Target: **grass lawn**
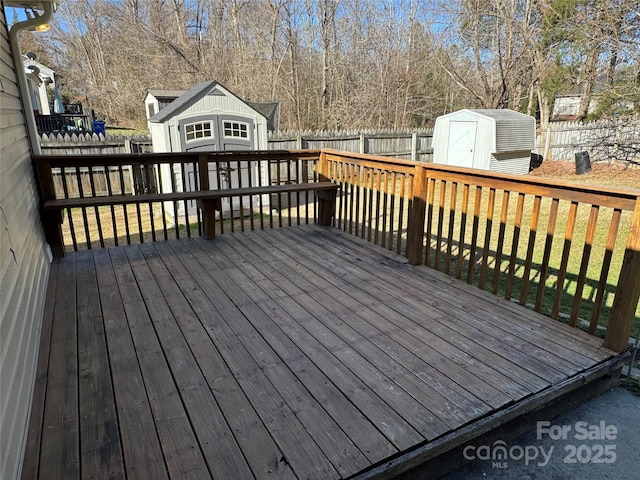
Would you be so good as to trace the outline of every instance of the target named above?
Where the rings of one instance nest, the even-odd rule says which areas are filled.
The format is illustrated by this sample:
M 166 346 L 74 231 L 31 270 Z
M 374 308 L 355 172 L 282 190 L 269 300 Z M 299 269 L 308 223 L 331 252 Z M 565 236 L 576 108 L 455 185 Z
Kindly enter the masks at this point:
M 630 169 L 621 164 L 596 163 L 592 165 L 592 171 L 582 175 L 576 175 L 574 162 L 557 162 L 544 162 L 540 168 L 533 171 L 532 175 L 596 185 L 607 185 L 640 190 L 640 169 L 636 166 Z M 596 231 L 587 272 L 588 283 L 582 295 L 588 305 L 593 291 L 593 282 L 597 282 L 602 268 L 601 260 L 603 256 L 609 229 L 600 227 L 609 223 L 612 213 L 611 209 L 600 209 L 598 220 L 599 227 Z M 616 244 L 607 281 L 608 289 L 617 285 L 625 244 L 629 231 L 631 212 L 623 212 L 617 237 Z M 590 206 L 582 206 L 578 210 L 578 217 L 574 237 L 580 245 L 585 237 L 587 221 L 590 213 Z M 582 249 L 578 249 L 569 255 L 568 270 L 569 275 L 577 274 L 581 269 Z M 566 292 L 563 298 L 563 311 L 575 291 L 576 283 L 569 280 L 565 285 Z M 568 205 L 565 205 L 564 210 L 560 209 L 556 230 L 561 232 L 566 225 L 566 214 Z M 605 306 L 600 319 L 600 323 L 606 322 L 613 299 L 610 294 L 605 299 Z M 632 335 L 637 336 L 640 329 L 640 303 L 638 304 Z M 561 254 L 562 246 L 559 241 L 554 247 L 552 258 L 553 264 L 558 264 L 558 259 Z M 546 283 L 555 287 L 554 277 L 550 276 Z M 546 232 L 546 225 L 541 225 L 539 231 Z
M 593 320 L 603 327 L 607 323 L 617 285 L 630 226 L 632 212 L 622 212 L 610 255 L 610 268 L 605 276 L 601 276 L 607 253 L 607 245 L 614 211 L 609 208 L 592 209 L 590 205 L 579 205 L 575 212 L 575 224 L 572 230 L 567 228 L 572 207 L 571 202 L 558 201 L 555 228 L 550 220 L 553 199 L 543 198 L 540 203 L 537 225 L 532 220 L 534 197 L 526 196 L 517 246 L 516 264 L 510 297 L 516 301 L 523 300 L 526 305 L 539 308 L 543 314 L 550 316 L 556 311 L 560 320 L 567 321 L 575 309 L 579 326 L 586 329 L 591 319 L 594 305 L 598 300 L 597 295 L 599 282 L 606 283 L 600 314 Z M 495 192 L 492 224 L 488 224 L 489 189 L 482 189 L 478 210 L 476 250 L 470 278 L 469 269 L 476 197 L 475 186 L 470 188 L 462 251 L 459 250 L 462 221 L 460 211 L 463 200 L 462 186 L 459 185 L 455 199 L 458 213 L 452 221 L 449 216 L 449 206 L 452 202 L 450 185 L 441 197 L 442 183 L 436 183 L 427 265 L 443 270 L 449 258 L 446 239 L 450 234 L 454 240 L 450 258 L 450 274 L 455 275 L 459 269 L 461 278 L 476 286 L 480 285 L 481 270 L 486 269 L 484 289 L 505 297 L 512 246 L 514 241 L 517 195 L 512 193 L 508 200 L 504 244 L 499 264 L 497 258 L 500 219 L 504 198 L 501 189 Z M 640 189 L 640 168 L 626 169 L 618 165 L 594 164 L 591 172 L 577 176 L 573 162 L 547 162 L 531 175 L 577 182 Z M 585 248 L 589 222 L 591 215 L 598 216 L 591 247 Z M 637 336 L 640 329 L 640 303 L 637 308 L 632 335 Z M 521 293 L 525 277 L 529 282 L 526 297 L 522 300 Z M 531 269 L 526 271 L 525 260 L 531 247 Z M 481 258 L 485 240 L 489 246 L 489 253 L 486 259 Z M 444 240 L 438 245 L 437 232 L 440 227 Z M 535 230 L 535 241 L 530 242 L 531 230 Z M 443 207 L 441 218 L 439 209 L 441 198 Z M 584 285 L 577 282 L 580 277 L 585 278 Z M 556 297 L 560 299 L 559 305 L 554 305 Z M 605 331 L 597 331 L 598 335 L 603 336 Z M 575 301 L 576 293 L 581 300 Z

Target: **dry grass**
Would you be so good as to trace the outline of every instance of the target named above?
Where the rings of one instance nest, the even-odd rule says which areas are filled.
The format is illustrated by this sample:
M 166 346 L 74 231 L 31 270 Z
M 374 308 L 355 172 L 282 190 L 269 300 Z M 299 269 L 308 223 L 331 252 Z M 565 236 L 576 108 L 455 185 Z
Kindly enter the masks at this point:
M 187 218 L 182 215 L 176 220 L 163 209 L 161 203 L 146 204 L 121 206 L 106 206 L 85 209 L 75 208 L 65 212 L 62 227 L 63 238 L 67 251 L 81 250 L 155 241 L 201 235 L 200 226 L 201 221 L 196 213 Z M 216 233 L 239 231 L 263 228 L 276 228 L 298 224 L 314 222 L 313 205 L 301 204 L 290 209 L 274 210 L 269 214 L 257 213 L 243 218 L 225 219 L 223 223 L 216 222 Z
M 573 162 L 559 161 L 545 161 L 539 168 L 532 171 L 530 175 L 560 179 L 595 185 L 604 185 L 640 189 L 640 168 L 636 165 L 626 165 L 622 163 L 593 163 L 591 172 L 580 175 L 575 175 L 575 165 Z

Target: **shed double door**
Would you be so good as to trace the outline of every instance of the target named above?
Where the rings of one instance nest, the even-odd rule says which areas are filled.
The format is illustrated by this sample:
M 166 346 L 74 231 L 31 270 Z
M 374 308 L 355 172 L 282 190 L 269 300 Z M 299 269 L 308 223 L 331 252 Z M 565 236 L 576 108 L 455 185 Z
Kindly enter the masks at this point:
M 235 115 L 208 115 L 191 117 L 183 119 L 179 122 L 180 136 L 183 152 L 203 152 L 245 150 L 254 150 L 258 147 L 252 119 Z M 246 162 L 232 161 L 209 165 L 209 188 L 213 190 L 219 189 L 246 187 L 250 185 L 255 186 L 259 184 L 259 170 L 257 166 L 250 170 Z M 244 215 L 250 212 L 250 199 L 234 197 L 233 199 L 222 198 L 222 212 L 224 216 L 239 216 L 241 209 L 241 204 Z M 197 186 L 196 172 L 192 166 L 186 166 L 185 171 L 184 187 L 186 191 L 195 190 Z M 196 202 L 191 200 L 188 204 L 188 214 L 195 214 L 196 208 Z M 259 205 L 257 196 L 253 200 L 253 205 Z

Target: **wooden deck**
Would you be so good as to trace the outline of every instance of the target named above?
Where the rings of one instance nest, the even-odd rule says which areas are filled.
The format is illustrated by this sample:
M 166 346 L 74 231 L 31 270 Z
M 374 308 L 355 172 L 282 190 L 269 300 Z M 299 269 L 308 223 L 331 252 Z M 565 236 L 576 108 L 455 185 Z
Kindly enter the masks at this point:
M 615 353 L 601 348 L 602 341 L 425 267 L 412 267 L 401 257 L 332 228 L 312 225 L 218 236 L 215 241 L 189 239 L 96 250 L 68 255 L 53 265 L 23 478 L 261 479 L 266 478 L 329 479 L 388 476 L 459 444 L 480 424 L 486 431 L 503 414 L 513 418 L 559 386 L 566 392 L 592 376 L 617 367 Z

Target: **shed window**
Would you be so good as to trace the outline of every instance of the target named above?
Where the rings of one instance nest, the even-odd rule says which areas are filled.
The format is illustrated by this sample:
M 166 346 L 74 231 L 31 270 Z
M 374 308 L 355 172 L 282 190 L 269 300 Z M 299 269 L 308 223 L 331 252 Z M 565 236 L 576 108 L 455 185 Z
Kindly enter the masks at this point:
M 189 124 L 185 125 L 185 131 L 186 141 L 192 141 L 213 136 L 212 129 L 212 122 L 202 122 L 198 123 Z
M 224 137 L 248 138 L 248 126 L 246 123 L 226 121 L 224 123 Z

